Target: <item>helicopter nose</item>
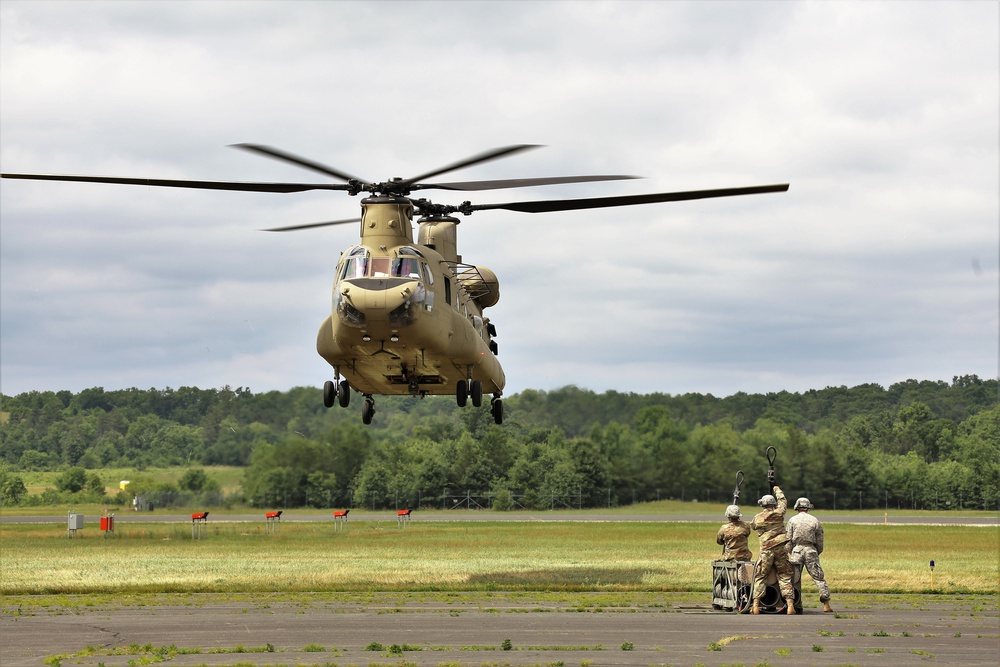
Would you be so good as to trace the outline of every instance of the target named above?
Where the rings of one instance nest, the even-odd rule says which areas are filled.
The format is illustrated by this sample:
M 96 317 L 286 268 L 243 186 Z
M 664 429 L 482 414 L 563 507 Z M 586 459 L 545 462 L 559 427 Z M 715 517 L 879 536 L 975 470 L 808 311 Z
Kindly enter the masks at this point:
M 357 285 L 343 285 L 335 301 L 335 308 L 344 322 L 353 326 L 371 325 L 378 321 L 383 321 L 395 326 L 404 326 L 415 321 L 417 306 L 425 301 L 426 292 L 417 281 L 411 284 L 391 285 L 381 282 L 361 287 Z

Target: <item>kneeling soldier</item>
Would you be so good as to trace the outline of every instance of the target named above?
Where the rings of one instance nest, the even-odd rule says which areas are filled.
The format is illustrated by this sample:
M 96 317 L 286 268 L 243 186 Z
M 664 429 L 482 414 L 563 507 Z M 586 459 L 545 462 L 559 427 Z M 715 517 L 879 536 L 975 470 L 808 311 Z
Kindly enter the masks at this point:
M 738 505 L 729 505 L 724 513 L 729 522 L 719 529 L 717 536 L 717 544 L 725 546 L 721 560 L 730 561 L 752 561 L 753 557 L 748 544 L 748 538 L 751 532 L 749 524 L 741 520 L 741 511 Z

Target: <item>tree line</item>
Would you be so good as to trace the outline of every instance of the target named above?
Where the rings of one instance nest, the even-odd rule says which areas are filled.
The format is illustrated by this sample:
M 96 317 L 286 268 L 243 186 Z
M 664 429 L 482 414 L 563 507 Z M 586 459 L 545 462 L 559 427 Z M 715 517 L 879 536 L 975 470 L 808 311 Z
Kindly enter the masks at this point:
M 737 469 L 746 473 L 742 501 L 749 504 L 765 491 L 766 448 L 776 446 L 778 481 L 790 496 L 807 495 L 819 506 L 839 509 L 876 507 L 997 509 L 1000 504 L 1000 412 L 997 381 L 969 375 L 953 377 L 952 382 L 908 380 L 885 388 L 875 384 L 807 391 L 733 395 L 598 393 L 571 386 L 551 391 L 528 390 L 505 399 L 506 424 L 498 427 L 485 409 L 459 408 L 446 398 L 383 397 L 375 425 L 363 427 L 355 410 L 324 409 L 320 391 L 311 387 L 254 394 L 248 388 L 85 390 L 78 392 L 30 392 L 3 398 L 0 410 L 0 499 L 6 504 L 46 501 L 27 496 L 18 472 L 60 470 L 69 483 L 49 493 L 48 501 L 99 493 L 93 477 L 101 468 L 187 466 L 192 476 L 183 483 L 142 489 L 161 507 L 191 501 L 244 503 L 261 507 L 416 507 L 489 506 L 497 509 L 607 506 L 667 498 L 718 503 L 731 499 Z M 237 496 L 225 497 L 200 468 L 214 465 L 245 466 L 244 486 Z

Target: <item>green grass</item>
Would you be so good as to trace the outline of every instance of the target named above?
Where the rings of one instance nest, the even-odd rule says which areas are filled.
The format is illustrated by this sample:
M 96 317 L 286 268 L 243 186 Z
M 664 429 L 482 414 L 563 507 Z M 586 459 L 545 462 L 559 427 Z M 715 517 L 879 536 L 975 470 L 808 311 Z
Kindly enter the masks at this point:
M 206 539 L 192 541 L 190 521 L 163 523 L 119 523 L 115 534 L 106 540 L 92 523 L 74 540 L 67 539 L 64 524 L 0 524 L 0 591 L 4 594 L 227 592 L 256 591 L 709 591 L 712 561 L 717 555 L 714 523 L 590 522 L 453 522 L 417 520 L 403 531 L 392 521 L 354 521 L 347 531 L 335 531 L 332 522 L 288 522 L 277 536 L 264 534 L 264 522 L 208 522 Z M 861 526 L 834 524 L 827 527 L 828 551 L 822 555 L 829 582 L 838 595 L 871 592 L 929 592 L 928 554 L 937 560 L 936 592 L 997 594 L 996 529 L 953 526 Z M 803 592 L 813 592 L 807 576 Z

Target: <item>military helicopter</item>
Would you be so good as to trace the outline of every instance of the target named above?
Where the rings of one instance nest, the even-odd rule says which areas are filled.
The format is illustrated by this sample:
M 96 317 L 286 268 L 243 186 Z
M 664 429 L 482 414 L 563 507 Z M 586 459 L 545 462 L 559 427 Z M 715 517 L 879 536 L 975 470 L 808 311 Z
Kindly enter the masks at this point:
M 457 213 L 466 216 L 482 210 L 504 210 L 531 213 L 579 210 L 787 191 L 789 184 L 591 198 L 487 204 L 439 204 L 410 195 L 418 190 L 473 191 L 629 179 L 635 176 L 600 175 L 431 183 L 427 179 L 538 147 L 527 143 L 497 148 L 410 178 L 370 181 L 276 148 L 246 142 L 235 147 L 323 174 L 342 183 L 292 183 L 213 181 L 14 173 L 0 173 L 1 178 L 122 184 L 235 191 L 290 193 L 313 190 L 345 191 L 352 196 L 367 193 L 361 201 L 361 217 L 274 228 L 263 231 L 283 232 L 348 223 L 360 223 L 360 242 L 341 252 L 332 293 L 332 313 L 323 321 L 317 336 L 317 352 L 333 367 L 333 379 L 325 381 L 323 399 L 326 407 L 349 406 L 352 391 L 362 394 L 362 422 L 370 424 L 375 414 L 375 395 L 454 395 L 458 406 L 482 406 L 484 395 L 490 394 L 490 410 L 496 424 L 502 424 L 505 375 L 498 360 L 497 329 L 483 311 L 497 303 L 500 296 L 498 276 L 485 267 L 464 263 L 457 250 Z M 417 215 L 418 237 L 413 239 L 413 217 Z

